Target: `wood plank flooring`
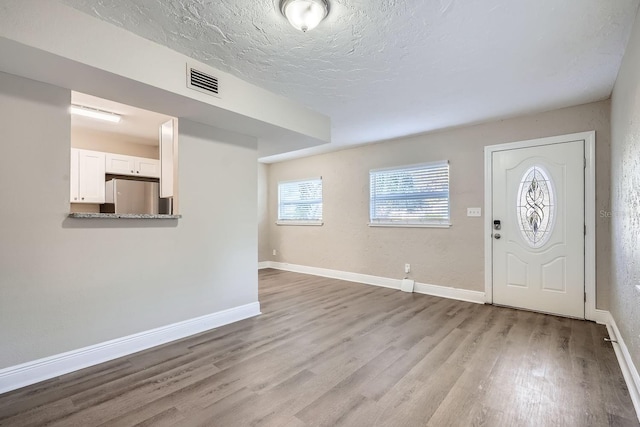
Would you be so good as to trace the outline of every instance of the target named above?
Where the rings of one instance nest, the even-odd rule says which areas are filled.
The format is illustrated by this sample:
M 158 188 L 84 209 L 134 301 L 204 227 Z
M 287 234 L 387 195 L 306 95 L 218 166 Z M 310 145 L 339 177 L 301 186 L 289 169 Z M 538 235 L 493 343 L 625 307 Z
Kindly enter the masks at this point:
M 264 315 L 64 376 L 0 396 L 0 426 L 276 426 L 280 427 L 329 426 L 633 426 L 639 425 L 611 345 L 603 341 L 607 330 L 593 323 L 504 308 L 473 304 L 293 273 L 266 270 L 260 271 L 260 301 Z

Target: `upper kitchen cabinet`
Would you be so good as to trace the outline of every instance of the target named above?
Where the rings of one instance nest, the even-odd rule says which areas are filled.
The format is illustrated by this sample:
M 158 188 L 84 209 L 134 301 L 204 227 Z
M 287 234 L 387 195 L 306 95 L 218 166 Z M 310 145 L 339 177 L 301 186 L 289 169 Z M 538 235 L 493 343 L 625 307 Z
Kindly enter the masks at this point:
M 160 178 L 160 161 L 156 159 L 137 157 L 110 153 L 106 153 L 106 173 L 129 176 L 135 176 L 151 178 Z
M 71 148 L 71 155 L 70 186 L 71 187 L 71 203 L 85 203 L 100 204 L 105 202 L 105 154 L 100 152 Z
M 171 119 L 166 122 L 161 124 L 159 132 L 160 146 L 160 157 L 161 163 L 160 168 L 160 193 L 161 197 L 172 197 L 176 194 L 177 178 L 177 128 L 178 124 L 176 119 Z
M 171 208 L 171 214 L 177 214 L 177 130 L 178 120 L 173 117 L 104 99 L 72 91 L 71 126 L 70 145 L 74 152 L 84 151 L 102 153 L 101 170 L 96 163 L 100 162 L 94 159 L 88 160 L 77 156 L 71 158 L 71 171 L 77 178 L 73 178 L 71 184 L 71 213 L 97 213 L 106 211 L 104 194 L 106 182 L 113 179 L 137 180 L 158 183 L 157 197 L 166 201 Z M 100 194 L 80 194 L 85 185 L 87 192 L 100 190 Z M 97 185 L 93 173 L 100 174 Z M 92 176 L 91 180 L 84 182 L 84 176 Z

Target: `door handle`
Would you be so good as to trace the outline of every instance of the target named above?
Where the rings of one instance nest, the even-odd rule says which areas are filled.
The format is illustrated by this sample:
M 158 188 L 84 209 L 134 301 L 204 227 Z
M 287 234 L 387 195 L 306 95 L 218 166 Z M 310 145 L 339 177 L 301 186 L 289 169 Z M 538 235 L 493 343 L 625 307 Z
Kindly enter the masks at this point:
M 495 239 L 500 239 L 501 237 L 502 236 L 498 233 L 495 233 L 494 236 Z

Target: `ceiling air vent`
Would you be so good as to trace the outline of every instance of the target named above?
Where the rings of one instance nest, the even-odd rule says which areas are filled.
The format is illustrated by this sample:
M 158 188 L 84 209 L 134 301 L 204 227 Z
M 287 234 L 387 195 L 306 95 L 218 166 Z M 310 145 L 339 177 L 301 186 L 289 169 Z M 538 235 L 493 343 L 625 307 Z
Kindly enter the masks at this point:
M 187 64 L 187 87 L 208 94 L 217 96 L 219 93 L 218 78 L 211 75 L 198 70 Z

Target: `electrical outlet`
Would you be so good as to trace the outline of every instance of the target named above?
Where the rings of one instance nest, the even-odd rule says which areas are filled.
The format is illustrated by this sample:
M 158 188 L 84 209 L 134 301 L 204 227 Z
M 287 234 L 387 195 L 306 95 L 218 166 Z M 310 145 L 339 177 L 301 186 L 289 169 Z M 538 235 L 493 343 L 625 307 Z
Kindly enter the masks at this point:
M 411 267 L 409 263 L 406 263 L 405 266 L 405 273 L 409 273 L 411 269 Z
M 476 207 L 474 208 L 467 208 L 467 216 L 470 217 L 481 217 L 481 209 L 480 207 Z
M 275 249 L 274 248 L 272 252 L 273 256 L 276 256 L 277 254 L 277 250 Z

